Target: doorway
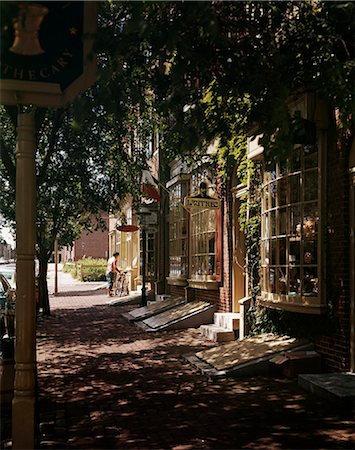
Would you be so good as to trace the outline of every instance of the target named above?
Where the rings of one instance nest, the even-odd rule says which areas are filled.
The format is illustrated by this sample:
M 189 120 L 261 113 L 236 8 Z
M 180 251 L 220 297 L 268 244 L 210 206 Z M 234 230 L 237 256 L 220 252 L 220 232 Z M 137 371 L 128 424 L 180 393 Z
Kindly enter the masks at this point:
M 246 272 L 246 255 L 245 236 L 243 231 L 240 226 L 239 215 L 241 203 L 241 197 L 246 191 L 246 187 L 243 185 L 238 185 L 232 189 L 233 202 L 232 203 L 232 218 L 233 216 L 232 225 L 232 308 L 235 313 L 240 312 L 240 308 L 239 301 L 246 296 L 246 285 L 247 281 Z
M 351 315 L 350 320 L 350 328 L 351 332 L 350 341 L 350 368 L 351 372 L 355 373 L 355 141 L 354 139 L 350 154 L 349 163 L 349 172 L 350 186 L 349 199 L 350 235 L 350 312 Z

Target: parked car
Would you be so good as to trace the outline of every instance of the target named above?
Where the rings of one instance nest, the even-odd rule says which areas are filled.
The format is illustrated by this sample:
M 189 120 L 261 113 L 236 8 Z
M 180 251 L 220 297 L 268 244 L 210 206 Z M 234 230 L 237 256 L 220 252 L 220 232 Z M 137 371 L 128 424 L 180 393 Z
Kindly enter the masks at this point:
M 14 336 L 14 319 L 15 297 L 15 290 L 12 288 L 6 277 L 0 274 L 0 330 L 1 338 L 6 335 L 10 337 Z
M 5 265 L 0 265 L 0 274 L 4 275 L 5 277 L 8 281 L 9 282 L 12 289 L 16 289 L 16 264 L 14 263 L 10 263 Z M 37 277 L 39 274 L 39 262 L 36 258 L 35 261 L 35 276 Z
M 4 276 L 6 278 L 10 285 L 12 289 L 16 289 L 16 266 L 14 265 L 3 265 L 5 266 L 0 266 L 0 274 Z

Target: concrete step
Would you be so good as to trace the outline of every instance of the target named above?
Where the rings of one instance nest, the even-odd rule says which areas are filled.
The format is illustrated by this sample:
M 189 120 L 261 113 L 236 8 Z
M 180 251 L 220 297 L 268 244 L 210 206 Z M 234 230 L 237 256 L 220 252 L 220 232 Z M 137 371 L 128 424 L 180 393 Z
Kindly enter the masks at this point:
M 239 328 L 240 314 L 238 313 L 234 313 L 216 312 L 214 315 L 214 322 L 217 326 L 225 329 L 231 331 L 240 329 Z
M 171 296 L 170 294 L 156 294 L 155 297 L 155 301 L 161 301 L 168 300 L 172 297 Z
M 215 324 L 209 324 L 205 325 L 201 325 L 199 328 L 201 334 L 211 340 L 217 342 L 229 342 L 235 340 L 235 332 L 232 330 L 228 330 L 222 327 L 220 327 Z

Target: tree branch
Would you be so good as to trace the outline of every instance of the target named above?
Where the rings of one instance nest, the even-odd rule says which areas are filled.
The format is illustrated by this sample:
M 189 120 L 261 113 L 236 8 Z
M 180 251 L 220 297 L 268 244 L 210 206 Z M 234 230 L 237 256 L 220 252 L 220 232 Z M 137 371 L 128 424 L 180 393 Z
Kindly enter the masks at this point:
M 11 186 L 12 186 L 14 190 L 16 186 L 16 170 L 15 165 L 13 161 L 10 156 L 10 151 L 9 147 L 5 144 L 4 140 L 1 137 L 0 146 L 0 157 L 7 172 L 8 176 Z
M 43 183 L 49 163 L 51 158 L 54 153 L 56 144 L 56 135 L 59 130 L 63 120 L 64 116 L 64 109 L 58 109 L 56 111 L 50 136 L 48 142 L 48 148 L 42 165 L 39 171 L 37 182 L 37 186 L 39 186 Z

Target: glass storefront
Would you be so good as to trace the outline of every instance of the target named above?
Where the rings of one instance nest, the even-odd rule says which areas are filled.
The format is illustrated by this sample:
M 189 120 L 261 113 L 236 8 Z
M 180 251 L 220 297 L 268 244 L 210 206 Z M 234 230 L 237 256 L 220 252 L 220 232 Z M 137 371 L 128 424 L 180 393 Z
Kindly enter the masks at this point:
M 320 303 L 319 294 L 319 222 L 320 218 L 319 203 L 320 194 L 319 183 L 320 178 L 317 146 L 296 146 L 292 155 L 284 164 L 276 164 L 264 173 L 262 196 L 262 238 L 261 242 L 262 272 L 262 297 L 281 302 L 296 302 L 315 305 Z
M 169 222 L 169 263 L 170 271 L 169 276 L 172 278 L 187 278 L 188 274 L 188 213 L 183 206 L 183 202 L 188 193 L 189 185 L 187 181 L 182 182 L 178 182 L 170 188 Z

